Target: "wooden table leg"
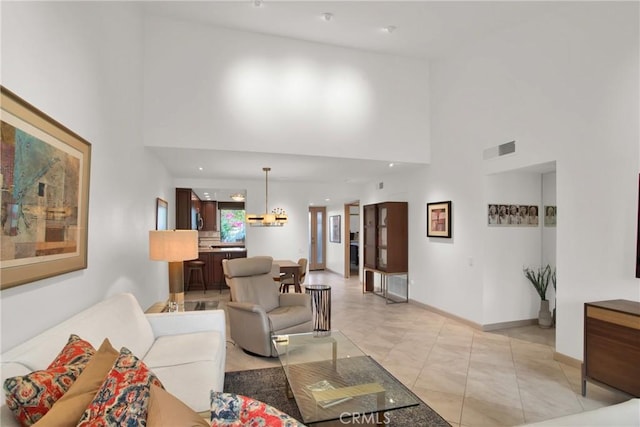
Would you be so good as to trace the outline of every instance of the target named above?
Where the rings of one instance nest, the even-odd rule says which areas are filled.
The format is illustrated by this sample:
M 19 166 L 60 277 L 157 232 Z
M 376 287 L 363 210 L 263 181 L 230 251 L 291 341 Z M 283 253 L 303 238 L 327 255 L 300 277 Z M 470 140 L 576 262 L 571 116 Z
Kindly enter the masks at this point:
M 295 292 L 299 293 L 303 293 L 302 292 L 299 280 L 299 272 L 297 269 L 293 274 L 294 284 L 295 288 Z

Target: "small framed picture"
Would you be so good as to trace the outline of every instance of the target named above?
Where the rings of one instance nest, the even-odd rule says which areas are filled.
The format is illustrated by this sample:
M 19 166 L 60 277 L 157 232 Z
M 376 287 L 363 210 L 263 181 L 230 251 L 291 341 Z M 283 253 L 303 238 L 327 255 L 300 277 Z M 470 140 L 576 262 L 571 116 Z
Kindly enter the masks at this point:
M 556 227 L 557 210 L 557 206 L 553 205 L 545 205 L 544 208 L 544 226 L 547 227 Z
M 429 203 L 427 205 L 427 237 L 436 237 L 451 238 L 451 201 L 441 201 L 443 202 Z
M 339 243 L 341 242 L 341 219 L 340 215 L 330 216 L 330 229 L 329 227 L 330 235 L 330 242 Z
M 168 202 L 160 198 L 156 198 L 156 230 L 168 230 Z

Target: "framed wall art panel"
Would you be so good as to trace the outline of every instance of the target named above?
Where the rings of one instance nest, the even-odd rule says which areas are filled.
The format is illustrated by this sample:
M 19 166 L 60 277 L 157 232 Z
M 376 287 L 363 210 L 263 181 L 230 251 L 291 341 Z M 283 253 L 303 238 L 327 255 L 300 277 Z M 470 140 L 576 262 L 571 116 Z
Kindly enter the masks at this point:
M 69 272 L 87 268 L 88 210 L 91 144 L 5 88 L 0 86 L 1 154 L 0 172 L 2 180 L 1 206 L 2 210 L 1 235 L 2 239 L 0 261 L 1 275 L 0 290 Z
M 330 242 L 339 243 L 341 242 L 341 215 L 330 216 L 330 226 L 329 230 L 330 236 Z
M 427 206 L 427 237 L 436 237 L 451 238 L 452 234 L 451 219 L 451 201 L 442 201 L 444 202 L 428 203 Z
M 168 230 L 168 202 L 161 198 L 156 198 L 156 230 Z

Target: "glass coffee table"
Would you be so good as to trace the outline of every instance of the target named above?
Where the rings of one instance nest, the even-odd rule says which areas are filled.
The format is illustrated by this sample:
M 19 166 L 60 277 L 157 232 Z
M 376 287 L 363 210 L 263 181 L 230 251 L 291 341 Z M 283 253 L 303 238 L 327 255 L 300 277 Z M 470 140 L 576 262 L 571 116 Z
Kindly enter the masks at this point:
M 294 398 L 301 414 L 303 423 L 310 424 L 336 420 L 349 422 L 353 417 L 354 421 L 372 423 L 383 423 L 387 421 L 385 412 L 397 409 L 419 405 L 419 399 L 407 388 L 339 331 L 328 332 L 279 335 L 273 337 L 273 342 L 286 375 L 290 397 Z

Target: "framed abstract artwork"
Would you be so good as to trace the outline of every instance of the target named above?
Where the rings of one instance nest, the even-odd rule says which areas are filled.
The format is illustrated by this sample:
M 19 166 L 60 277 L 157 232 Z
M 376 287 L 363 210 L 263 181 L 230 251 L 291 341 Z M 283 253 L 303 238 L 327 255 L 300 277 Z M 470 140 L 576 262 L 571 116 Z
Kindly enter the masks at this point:
M 341 215 L 335 215 L 330 217 L 330 225 L 329 232 L 330 242 L 339 243 L 341 242 Z
M 91 144 L 5 88 L 0 86 L 1 105 L 0 113 L 2 197 L 1 201 L 2 215 L 1 228 L 2 239 L 0 264 L 2 279 L 0 288 L 4 289 L 65 273 L 87 268 L 88 209 Z
M 452 234 L 451 219 L 451 201 L 441 201 L 443 202 L 429 203 L 427 205 L 427 237 L 436 237 L 451 238 Z

